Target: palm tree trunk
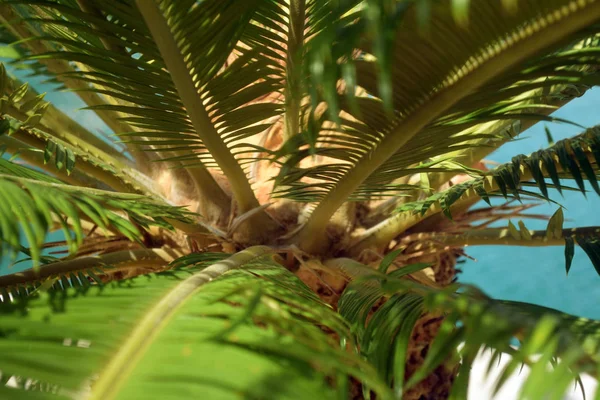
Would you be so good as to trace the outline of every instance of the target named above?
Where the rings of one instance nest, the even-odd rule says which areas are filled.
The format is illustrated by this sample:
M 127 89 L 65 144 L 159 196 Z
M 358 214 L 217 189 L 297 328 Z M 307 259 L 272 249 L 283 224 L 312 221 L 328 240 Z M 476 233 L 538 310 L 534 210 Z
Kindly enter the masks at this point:
M 424 314 L 417 322 L 412 333 L 407 354 L 405 379 L 409 379 L 412 375 L 416 371 L 422 366 L 427 354 L 430 345 L 434 339 L 443 321 L 443 317 L 438 314 Z M 404 400 L 442 400 L 448 398 L 458 370 L 458 365 L 447 362 L 437 367 L 429 376 L 407 391 L 403 397 Z M 456 259 L 463 253 L 452 248 L 446 252 L 432 256 L 425 256 L 419 257 L 417 262 L 433 262 L 432 273 L 436 283 L 446 286 L 452 283 L 456 275 Z

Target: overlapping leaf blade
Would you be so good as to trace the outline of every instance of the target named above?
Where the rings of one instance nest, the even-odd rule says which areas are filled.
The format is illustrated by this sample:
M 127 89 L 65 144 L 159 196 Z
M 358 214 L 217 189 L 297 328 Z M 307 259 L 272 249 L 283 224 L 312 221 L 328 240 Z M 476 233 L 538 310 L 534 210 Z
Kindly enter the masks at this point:
M 515 156 L 510 163 L 502 164 L 487 172 L 479 172 L 482 175 L 453 186 L 445 191 L 434 194 L 424 201 L 413 202 L 402 205 L 397 211 L 404 212 L 419 212 L 422 216 L 435 204 L 439 204 L 443 212 L 450 215 L 452 205 L 464 198 L 475 195 L 484 198 L 493 195 L 500 195 L 507 199 L 511 197 L 519 199 L 519 194 L 530 195 L 536 194 L 523 188 L 522 185 L 538 187 L 541 193 L 537 196 L 550 201 L 547 187 L 554 187 L 560 191 L 562 187 L 561 179 L 575 179 L 579 181 L 577 190 L 585 194 L 587 192 L 583 183 L 583 175 L 594 188 L 598 183 L 597 171 L 600 159 L 596 158 L 600 148 L 600 131 L 596 125 L 575 137 L 563 140 L 546 149 L 537 151 L 527 156 L 523 155 Z M 550 179 L 552 184 L 548 183 L 545 179 Z
M 320 398 L 336 398 L 348 388 L 339 385 L 354 375 L 386 399 L 389 395 L 376 377 L 373 370 L 356 356 L 340 347 L 339 338 L 351 339 L 345 322 L 320 301 L 295 277 L 272 260 L 272 255 L 249 248 L 246 252 L 258 252 L 241 265 L 232 260 L 224 275 L 213 274 L 214 282 L 202 285 L 192 294 L 179 300 L 178 309 L 168 316 L 169 324 L 163 328 L 158 328 L 140 357 L 126 362 L 132 367 L 130 375 L 120 377 L 114 384 L 120 389 L 117 398 L 129 398 L 145 393 L 154 393 L 166 398 L 179 398 L 183 395 L 208 394 L 214 398 L 242 393 L 246 396 L 266 397 L 276 393 L 278 398 L 296 398 L 298 393 L 311 394 Z M 194 267 L 185 267 L 165 276 L 144 277 L 99 289 L 89 288 L 86 293 L 69 290 L 60 294 L 40 294 L 25 300 L 27 307 L 20 303 L 4 304 L 0 362 L 4 372 L 56 383 L 64 390 L 83 391 L 95 371 L 104 374 L 102 367 L 111 355 L 117 351 L 135 325 L 145 314 L 151 312 L 157 300 L 174 291 L 178 284 L 208 265 L 205 260 Z M 319 327 L 326 327 L 336 333 L 337 339 L 329 336 Z M 35 347 L 26 357 L 22 353 L 22 346 Z M 26 397 L 28 392 L 15 391 L 15 398 Z M 118 325 L 107 324 L 111 319 Z M 336 383 L 331 385 L 328 376 Z M 78 363 L 67 361 L 79 359 Z
M 462 360 L 466 365 L 460 370 L 464 374 L 470 367 L 476 355 L 483 346 L 491 347 L 498 352 L 506 352 L 513 356 L 506 373 L 514 372 L 516 367 L 523 363 L 545 371 L 546 384 L 528 392 L 535 399 L 540 399 L 549 394 L 563 393 L 579 372 L 593 372 L 597 367 L 600 344 L 598 340 L 599 322 L 565 314 L 555 310 L 530 304 L 491 299 L 477 289 L 467 286 L 461 287 L 457 294 L 458 286 L 444 289 L 435 289 L 394 277 L 371 274 L 349 285 L 340 300 L 342 315 L 347 316 L 355 328 L 362 345 L 363 354 L 374 363 L 380 373 L 400 394 L 405 390 L 404 374 L 406 351 L 417 318 L 425 312 L 442 313 L 446 318 L 429 348 L 424 363 L 406 382 L 408 389 L 428 375 L 443 362 L 453 363 Z M 351 310 L 363 308 L 364 300 L 359 294 L 367 287 L 375 288 L 371 296 L 387 298 L 386 304 L 369 312 L 376 302 L 365 304 L 365 312 L 357 314 Z M 547 369 L 547 358 L 536 358 L 536 354 L 541 353 L 562 357 L 563 366 L 551 370 Z M 454 398 L 461 398 L 459 394 L 465 389 L 469 379 L 459 379 L 453 388 Z M 535 374 L 526 378 L 524 390 L 530 390 L 528 380 L 537 379 Z M 522 341 L 517 349 L 512 347 L 515 337 Z M 403 318 L 388 318 L 391 314 L 403 315 Z
M 0 206 L 0 240 L 3 252 L 14 255 L 21 247 L 22 235 L 26 238 L 28 247 L 35 264 L 40 261 L 40 249 L 46 238 L 46 234 L 57 225 L 61 227 L 69 246 L 73 253 L 84 238 L 81 222 L 82 218 L 88 220 L 102 229 L 115 231 L 131 240 L 139 240 L 141 233 L 136 225 L 118 214 L 124 211 L 138 226 L 147 227 L 155 225 L 167 228 L 173 228 L 166 219 L 177 220 L 187 223 L 191 222 L 191 213 L 181 208 L 154 201 L 140 195 L 104 191 L 64 185 L 24 167 L 15 165 L 3 160 L 0 165 L 5 164 L 10 166 L 11 175 L 0 175 L 1 195 L 3 200 Z M 40 180 L 38 174 L 47 179 Z
M 324 93 L 318 100 L 327 102 L 330 113 L 316 114 L 315 128 L 302 144 L 312 146 L 312 151 L 301 156 L 295 153 L 296 146 L 290 145 L 288 152 L 295 156 L 295 160 L 286 160 L 289 166 L 281 174 L 283 180 L 298 167 L 301 159 L 315 153 L 328 157 L 337 154 L 322 164 L 301 172 L 315 179 L 284 187 L 281 195 L 302 200 L 320 200 L 359 164 L 380 165 L 370 173 L 361 177 L 362 185 L 354 190 L 353 198 L 362 200 L 388 194 L 386 184 L 413 172 L 409 168 L 429 158 L 475 146 L 478 138 L 494 139 L 496 133 L 472 130 L 478 124 L 496 120 L 530 118 L 549 119 L 537 110 L 542 110 L 550 97 L 542 98 L 534 89 L 542 87 L 549 92 L 569 84 L 597 84 L 597 76 L 594 72 L 596 39 L 584 42 L 592 50 L 587 54 L 578 39 L 588 36 L 593 38 L 599 26 L 593 25 L 564 39 L 573 46 L 510 68 L 477 90 L 470 91 L 437 118 L 433 118 L 386 160 L 373 157 L 381 143 L 399 139 L 404 133 L 399 128 L 440 93 L 451 93 L 452 87 L 489 60 L 532 32 L 550 25 L 542 16 L 554 8 L 561 9 L 562 5 L 532 1 L 522 6 L 519 13 L 510 14 L 500 3 L 470 4 L 468 29 L 455 21 L 450 11 L 450 1 L 432 3 L 425 24 L 420 19 L 419 8 L 408 2 L 387 2 L 369 1 L 362 5 L 364 11 L 324 33 L 322 41 L 316 41 L 311 49 L 314 71 L 312 77 L 317 83 L 315 95 Z M 351 101 L 337 94 L 339 90 L 338 80 L 346 77 L 342 71 L 346 65 L 356 69 L 357 85 L 369 94 L 359 94 Z M 391 110 L 386 111 L 385 95 L 381 91 L 384 86 L 390 97 Z M 528 24 L 535 27 L 520 35 L 513 30 Z M 497 24 L 483 24 L 492 15 L 502 15 Z M 363 141 L 364 146 L 350 145 L 357 140 Z

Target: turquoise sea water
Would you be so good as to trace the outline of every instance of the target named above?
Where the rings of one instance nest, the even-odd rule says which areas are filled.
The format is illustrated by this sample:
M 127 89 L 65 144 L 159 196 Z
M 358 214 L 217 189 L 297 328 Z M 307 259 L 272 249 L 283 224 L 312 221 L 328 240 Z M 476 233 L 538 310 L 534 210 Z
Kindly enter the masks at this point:
M 584 252 L 577 247 L 569 277 L 565 276 L 563 248 L 555 247 L 542 248 L 495 246 L 468 247 L 467 254 L 478 261 L 469 260 L 461 266 L 463 273 L 459 276 L 462 282 L 476 284 L 492 297 L 530 302 L 551 307 L 581 316 L 600 318 L 600 279 Z M 547 146 L 544 124 L 550 128 L 556 141 L 582 132 L 580 128 L 566 124 L 539 123 L 521 135 L 522 140 L 509 143 L 488 157 L 489 161 L 508 162 L 515 154 L 527 154 Z M 587 199 L 580 193 L 565 192 L 563 198 L 557 194 L 553 198 L 565 206 L 565 227 L 593 225 L 600 225 L 600 198 L 591 191 Z M 91 112 L 78 110 L 85 105 L 73 94 L 51 93 L 52 87 L 40 83 L 40 79 L 31 81 L 39 92 L 49 91 L 47 99 L 94 132 L 105 133 L 110 130 Z M 558 111 L 555 115 L 570 120 L 587 127 L 600 124 L 600 89 L 595 89 Z M 533 209 L 537 213 L 551 214 L 557 209 L 556 205 L 543 204 Z M 529 229 L 544 229 L 547 223 L 543 221 L 525 221 Z M 0 275 L 7 273 L 6 263 L 0 263 Z

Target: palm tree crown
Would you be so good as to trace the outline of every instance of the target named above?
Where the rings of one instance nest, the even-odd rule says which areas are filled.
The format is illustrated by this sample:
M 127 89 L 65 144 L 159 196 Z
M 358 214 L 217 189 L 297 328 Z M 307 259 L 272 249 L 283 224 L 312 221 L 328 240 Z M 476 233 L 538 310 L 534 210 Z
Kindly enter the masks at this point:
M 492 350 L 492 364 L 505 352 L 512 356 L 497 383 L 498 389 L 522 364 L 532 368 L 521 393 L 524 399 L 559 398 L 581 373 L 597 375 L 600 363 L 600 323 L 530 304 L 490 298 L 475 287 L 456 283 L 456 264 L 466 245 L 563 246 L 567 274 L 578 244 L 600 274 L 600 227 L 565 228 L 560 204 L 543 232 L 528 229 L 522 219 L 530 218 L 531 198 L 552 201 L 549 189 L 599 192 L 600 127 L 582 128 L 581 134 L 489 170 L 481 160 L 538 121 L 560 121 L 550 114 L 600 82 L 600 2 L 595 0 L 167 0 L 1 0 L 1 38 L 6 65 L 0 71 L 0 256 L 26 268 L 0 276 L 0 397 L 15 398 L 298 398 L 465 399 L 471 363 L 483 347 Z M 111 137 L 75 122 L 13 74 L 20 68 L 74 93 L 113 131 Z M 482 198 L 490 207 L 471 209 Z M 502 228 L 489 227 L 498 220 L 508 220 Z M 51 242 L 48 233 L 57 231 L 61 239 Z

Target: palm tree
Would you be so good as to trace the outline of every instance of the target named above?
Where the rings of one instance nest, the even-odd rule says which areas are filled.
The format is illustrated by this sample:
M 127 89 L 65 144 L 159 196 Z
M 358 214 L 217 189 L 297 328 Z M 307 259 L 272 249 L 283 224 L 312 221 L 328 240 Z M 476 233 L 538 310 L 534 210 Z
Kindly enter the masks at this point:
M 497 384 L 499 388 L 522 364 L 532 368 L 521 393 L 527 399 L 559 398 L 583 372 L 597 376 L 600 365 L 600 323 L 539 306 L 491 298 L 473 286 L 456 284 L 456 265 L 468 245 L 563 246 L 567 274 L 577 244 L 600 273 L 599 227 L 564 228 L 560 204 L 544 231 L 530 231 L 520 219 L 540 217 L 529 213 L 532 198 L 550 201 L 550 189 L 586 191 L 585 180 L 599 195 L 600 127 L 584 128 L 581 134 L 487 171 L 482 159 L 538 121 L 557 121 L 550 113 L 600 82 L 600 1 L 589 0 L 69 0 L 1 0 L 2 37 L 9 62 L 77 94 L 116 135 L 107 137 L 75 122 L 12 74 L 13 68 L 0 68 L 0 207 L 0 250 L 4 260 L 29 263 L 28 269 L 0 276 L 0 398 L 25 398 L 290 398 L 465 399 L 471 365 L 481 348 L 493 352 L 490 369 L 504 352 L 512 355 Z M 490 207 L 471 209 L 480 200 L 500 199 Z M 62 235 L 59 241 L 47 238 L 53 230 Z M 575 187 L 566 186 L 563 179 L 574 179 Z M 503 227 L 489 227 L 504 219 Z

